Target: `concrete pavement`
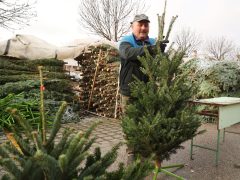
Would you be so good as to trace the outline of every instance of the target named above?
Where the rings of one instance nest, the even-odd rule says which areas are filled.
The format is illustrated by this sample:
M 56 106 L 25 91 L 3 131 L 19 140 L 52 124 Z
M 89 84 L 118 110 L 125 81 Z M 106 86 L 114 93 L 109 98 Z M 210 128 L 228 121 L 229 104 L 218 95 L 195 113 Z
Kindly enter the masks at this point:
M 220 144 L 220 149 L 219 164 L 216 168 L 215 163 L 215 153 L 208 150 L 195 147 L 193 148 L 194 157 L 193 155 L 194 160 L 190 160 L 190 140 L 182 144 L 184 148 L 177 151 L 177 154 L 172 155 L 170 160 L 162 163 L 163 166 L 175 164 L 184 164 L 183 168 L 176 170 L 177 169 L 172 169 L 173 172 L 178 175 L 183 177 L 188 180 L 240 180 L 240 167 L 235 165 L 240 165 L 240 135 L 234 134 L 230 134 L 226 133 L 225 141 L 223 144 L 222 140 Z M 93 116 L 83 118 L 79 122 L 63 124 L 63 127 L 68 127 L 73 128 L 76 132 L 81 130 L 84 131 L 95 122 L 100 120 L 102 123 L 98 125 L 96 129 L 93 131 L 92 135 L 97 137 L 96 143 L 94 143 L 93 148 L 99 146 L 103 154 L 110 150 L 113 146 L 119 142 L 124 142 L 123 133 L 121 129 L 120 120 L 104 118 Z M 216 124 L 203 124 L 200 129 L 205 129 L 208 131 L 206 133 L 199 135 L 195 138 L 194 142 L 201 145 L 206 145 L 209 147 L 216 148 L 216 143 L 217 133 Z M 126 164 L 127 160 L 126 151 L 126 147 L 124 144 L 119 150 L 117 161 L 110 168 L 110 170 L 116 169 L 121 161 Z M 169 180 L 176 179 L 170 177 L 163 174 L 159 174 L 158 179 L 165 180 Z M 240 123 L 230 128 L 231 131 L 240 132 Z M 1 136 L 1 142 L 6 141 L 5 136 Z M 150 175 L 146 180 L 150 180 L 152 175 Z M 61 134 L 59 132 L 59 137 Z M 1 167 L 0 171 L 2 171 Z
M 215 152 L 195 147 L 193 148 L 194 157 L 193 155 L 194 160 L 190 160 L 190 140 L 182 144 L 185 149 L 178 150 L 177 154 L 171 155 L 171 160 L 163 162 L 163 166 L 168 165 L 181 163 L 185 165 L 183 168 L 176 170 L 172 169 L 172 171 L 178 175 L 183 177 L 189 180 L 240 180 L 240 168 L 237 168 L 235 165 L 240 163 L 240 135 L 226 133 L 225 140 L 224 144 L 221 140 L 220 147 L 219 165 L 215 167 Z M 83 130 L 90 126 L 94 122 L 100 120 L 103 122 L 99 124 L 93 133 L 97 138 L 96 142 L 93 146 L 100 146 L 103 153 L 107 152 L 113 145 L 121 141 L 124 141 L 123 135 L 120 124 L 120 120 L 96 117 L 92 116 L 84 118 L 81 122 L 65 124 L 64 126 L 68 126 L 73 127 L 77 130 Z M 194 140 L 195 143 L 208 146 L 209 147 L 216 148 L 216 143 L 217 133 L 216 124 L 210 124 L 206 123 L 201 126 L 201 129 L 205 129 L 208 131 L 205 133 L 197 136 Z M 111 168 L 116 169 L 120 161 L 126 164 L 127 159 L 126 152 L 126 147 L 125 145 L 120 148 L 117 161 Z M 240 132 L 240 123 L 230 128 L 231 131 Z M 159 174 L 158 179 L 175 179 L 162 174 Z

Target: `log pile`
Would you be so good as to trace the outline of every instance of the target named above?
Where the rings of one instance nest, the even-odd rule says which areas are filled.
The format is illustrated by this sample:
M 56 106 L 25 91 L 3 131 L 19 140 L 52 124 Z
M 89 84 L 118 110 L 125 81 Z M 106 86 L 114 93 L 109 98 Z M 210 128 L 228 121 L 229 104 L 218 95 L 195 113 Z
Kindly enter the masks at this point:
M 89 47 L 84 53 L 75 58 L 78 62 L 80 66 L 82 73 L 82 77 L 80 81 L 80 91 L 79 95 L 80 101 L 80 105 L 82 109 L 88 110 L 102 116 L 107 117 L 113 117 L 115 118 L 119 116 L 118 84 L 119 64 L 118 54 L 116 49 L 108 45 L 102 44 L 103 45 Z

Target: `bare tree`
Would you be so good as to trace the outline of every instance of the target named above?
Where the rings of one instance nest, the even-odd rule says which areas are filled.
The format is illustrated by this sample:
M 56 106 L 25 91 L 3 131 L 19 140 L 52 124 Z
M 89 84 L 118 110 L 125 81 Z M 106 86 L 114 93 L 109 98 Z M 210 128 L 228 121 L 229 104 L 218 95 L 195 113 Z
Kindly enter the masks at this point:
M 212 58 L 216 60 L 223 60 L 229 57 L 231 57 L 232 53 L 233 53 L 235 48 L 233 42 L 229 40 L 228 41 L 225 37 L 222 37 L 218 38 L 211 40 L 207 42 L 207 52 L 210 56 Z
M 79 7 L 80 24 L 90 32 L 105 38 L 108 40 L 118 41 L 121 37 L 129 31 L 130 27 L 130 18 L 139 12 L 143 13 L 145 9 L 145 0 L 81 0 L 81 3 Z
M 182 28 L 182 30 L 177 33 L 174 39 L 175 44 L 182 50 L 185 50 L 186 48 L 186 55 L 188 56 L 192 54 L 193 52 L 198 50 L 201 44 L 201 39 L 200 35 L 193 31 L 189 28 Z
M 240 61 L 240 47 L 236 47 L 238 48 L 235 48 L 234 53 L 234 57 L 233 58 L 239 61 Z
M 11 29 L 13 30 L 18 29 L 26 25 L 29 25 L 30 19 L 34 17 L 36 17 L 36 11 L 34 10 L 34 6 L 35 2 L 30 3 L 29 1 L 22 1 L 20 2 L 16 0 L 0 0 L 0 27 L 7 29 Z

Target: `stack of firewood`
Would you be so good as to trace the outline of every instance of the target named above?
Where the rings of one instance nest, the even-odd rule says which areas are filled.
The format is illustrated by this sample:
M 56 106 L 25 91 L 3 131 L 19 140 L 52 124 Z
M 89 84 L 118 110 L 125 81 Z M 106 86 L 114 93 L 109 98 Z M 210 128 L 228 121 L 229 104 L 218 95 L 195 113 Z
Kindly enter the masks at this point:
M 119 67 L 119 63 L 117 49 L 114 48 L 108 45 L 101 45 L 97 46 L 93 46 L 89 47 L 87 51 L 86 51 L 74 59 L 77 60 L 80 66 L 82 73 L 82 77 L 80 81 L 80 93 L 79 95 L 81 107 L 83 109 L 88 110 L 102 116 L 107 117 L 118 117 L 119 113 L 118 79 Z

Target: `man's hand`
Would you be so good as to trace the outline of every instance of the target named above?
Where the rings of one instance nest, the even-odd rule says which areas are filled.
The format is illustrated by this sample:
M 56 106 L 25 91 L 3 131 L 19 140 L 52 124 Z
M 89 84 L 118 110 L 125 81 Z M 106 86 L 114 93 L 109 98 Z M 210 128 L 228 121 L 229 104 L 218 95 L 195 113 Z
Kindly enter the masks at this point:
M 164 52 L 167 45 L 168 42 L 169 44 L 169 40 L 162 40 L 164 41 L 160 41 L 160 47 L 162 54 Z

